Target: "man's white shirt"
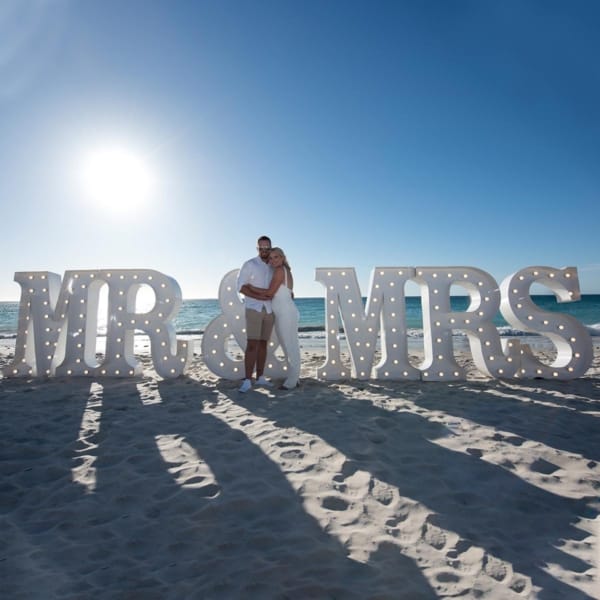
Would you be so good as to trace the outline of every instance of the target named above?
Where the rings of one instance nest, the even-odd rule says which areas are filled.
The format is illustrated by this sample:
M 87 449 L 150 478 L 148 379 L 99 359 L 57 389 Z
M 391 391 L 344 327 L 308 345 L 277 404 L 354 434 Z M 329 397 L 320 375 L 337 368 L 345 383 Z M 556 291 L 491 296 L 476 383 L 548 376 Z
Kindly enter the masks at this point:
M 237 284 L 238 293 L 244 284 L 250 284 L 256 287 L 264 288 L 268 288 L 271 282 L 273 271 L 272 267 L 261 260 L 260 256 L 256 256 L 243 264 L 238 275 Z M 272 313 L 271 300 L 257 300 L 244 295 L 244 303 L 246 307 L 260 312 L 264 307 L 268 313 Z

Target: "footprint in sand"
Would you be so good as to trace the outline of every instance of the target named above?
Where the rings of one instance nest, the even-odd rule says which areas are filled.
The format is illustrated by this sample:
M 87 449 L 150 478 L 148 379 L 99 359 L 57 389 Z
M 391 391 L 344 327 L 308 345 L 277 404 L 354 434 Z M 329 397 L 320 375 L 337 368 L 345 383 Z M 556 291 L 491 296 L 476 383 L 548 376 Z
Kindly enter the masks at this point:
M 543 459 L 536 459 L 530 466 L 531 471 L 547 475 L 549 475 L 560 469 L 560 467 Z
M 488 554 L 484 558 L 483 564 L 484 570 L 488 575 L 500 583 L 508 579 L 506 578 L 512 577 L 512 569 L 510 565 Z
M 438 550 L 443 550 L 447 543 L 447 538 L 445 533 L 443 530 L 436 526 L 426 522 L 423 526 L 421 534 L 424 541 L 429 545 Z
M 349 503 L 345 500 L 339 497 L 335 496 L 328 496 L 323 499 L 321 504 L 324 509 L 334 511 L 343 511 L 348 509 Z

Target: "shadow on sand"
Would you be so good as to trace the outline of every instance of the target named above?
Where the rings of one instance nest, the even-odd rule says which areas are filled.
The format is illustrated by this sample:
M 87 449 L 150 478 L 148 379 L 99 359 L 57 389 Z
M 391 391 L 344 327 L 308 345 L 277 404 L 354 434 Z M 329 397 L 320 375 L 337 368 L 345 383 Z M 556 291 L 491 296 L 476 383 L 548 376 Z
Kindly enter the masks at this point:
M 435 593 L 416 565 L 390 545 L 382 545 L 367 565 L 350 559 L 346 549 L 303 510 L 302 502 L 277 465 L 243 434 L 203 410 L 203 402 L 214 402 L 216 392 L 193 380 L 183 378 L 158 384 L 131 380 L 108 380 L 101 383 L 51 381 L 36 386 L 0 381 L 3 396 L 1 404 L 2 526 L 3 551 L 0 560 L 4 593 L 11 598 L 241 598 L 436 598 Z M 192 452 L 207 466 L 213 477 L 194 475 L 185 482 L 184 465 Z M 88 486 L 73 481 L 73 469 L 87 462 L 96 478 L 88 478 Z
M 597 515 L 597 498 L 568 499 L 535 487 L 509 471 L 473 456 L 445 449 L 431 441 L 449 434 L 448 429 L 415 413 L 385 410 L 360 397 L 363 390 L 381 391 L 382 387 L 363 384 L 353 386 L 352 397 L 330 388 L 325 396 L 311 398 L 311 385 L 317 396 L 320 384 L 308 382 L 301 396 L 288 392 L 265 400 L 264 396 L 253 393 L 242 395 L 222 384 L 222 391 L 231 399 L 257 415 L 274 421 L 276 426 L 297 428 L 321 438 L 347 456 L 342 475 L 349 476 L 358 470 L 365 471 L 397 488 L 401 494 L 426 506 L 435 513 L 432 523 L 443 529 L 457 533 L 462 539 L 462 550 L 474 545 L 511 564 L 515 571 L 531 578 L 533 585 L 541 588 L 540 599 L 589 599 L 588 595 L 558 580 L 546 571 L 547 565 L 556 564 L 568 571 L 583 573 L 591 566 L 561 550 L 562 540 L 580 540 L 587 534 L 574 526 L 580 517 L 593 518 Z M 575 452 L 590 452 L 597 457 L 598 447 L 591 441 L 599 439 L 598 419 L 570 411 L 562 416 L 562 429 L 554 428 L 548 410 L 565 410 L 516 401 L 512 398 L 494 397 L 494 414 L 510 415 L 510 422 L 486 416 L 481 394 L 491 386 L 451 385 L 432 383 L 385 386 L 385 394 L 397 398 L 406 398 L 421 406 L 463 416 L 502 429 L 510 428 L 528 440 L 529 426 L 534 425 L 534 438 L 553 446 Z M 568 429 L 571 425 L 591 436 L 584 440 L 573 440 Z

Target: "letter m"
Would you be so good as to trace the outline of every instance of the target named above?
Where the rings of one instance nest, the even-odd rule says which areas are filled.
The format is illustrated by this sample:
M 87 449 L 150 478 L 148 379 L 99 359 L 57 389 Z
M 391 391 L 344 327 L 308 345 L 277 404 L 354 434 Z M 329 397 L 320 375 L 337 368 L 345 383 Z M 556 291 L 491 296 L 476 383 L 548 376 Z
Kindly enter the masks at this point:
M 64 359 L 67 340 L 67 321 L 82 321 L 81 326 L 71 329 L 69 336 L 69 344 L 77 347 L 83 356 L 85 349 L 93 344 L 86 343 L 85 313 L 97 314 L 97 305 L 92 307 L 87 303 L 88 290 L 75 292 L 72 272 L 67 272 L 61 287 L 61 277 L 55 273 L 45 272 L 16 272 L 14 278 L 21 288 L 17 336 L 13 361 L 2 370 L 6 377 L 35 376 L 51 376 Z M 95 341 L 96 327 L 93 331 Z
M 53 374 L 57 364 L 64 358 L 64 348 L 66 336 L 66 319 L 68 303 L 68 282 L 66 278 L 62 288 L 60 276 L 47 271 L 15 272 L 15 280 L 21 287 L 21 300 L 19 306 L 19 320 L 15 345 L 15 356 L 12 362 L 2 370 L 6 377 L 41 376 L 48 376 Z
M 351 361 L 350 377 L 369 380 L 377 347 L 378 335 L 381 325 L 381 360 L 375 368 L 375 376 L 380 379 L 420 379 L 420 371 L 409 364 L 407 348 L 405 309 L 405 284 L 414 274 L 414 268 L 376 267 L 372 272 L 368 300 L 364 308 L 354 268 L 316 268 L 316 279 L 326 287 L 325 325 L 326 339 L 326 362 L 318 368 L 317 377 L 327 380 L 335 380 L 348 377 L 347 370 L 342 363 L 340 352 L 339 318 L 343 325 Z

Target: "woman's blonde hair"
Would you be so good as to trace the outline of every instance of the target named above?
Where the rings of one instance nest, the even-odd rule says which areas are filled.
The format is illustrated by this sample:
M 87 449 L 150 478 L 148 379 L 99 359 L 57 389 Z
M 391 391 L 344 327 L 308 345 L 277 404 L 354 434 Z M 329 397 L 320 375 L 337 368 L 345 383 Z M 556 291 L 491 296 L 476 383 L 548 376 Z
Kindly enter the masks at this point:
M 279 247 L 272 247 L 270 253 L 276 252 L 279 253 L 282 257 L 283 261 L 283 265 L 289 269 L 291 272 L 291 268 L 288 262 L 285 254 L 283 250 Z

